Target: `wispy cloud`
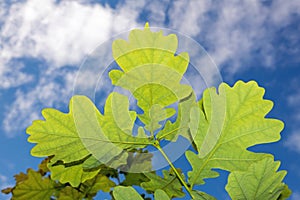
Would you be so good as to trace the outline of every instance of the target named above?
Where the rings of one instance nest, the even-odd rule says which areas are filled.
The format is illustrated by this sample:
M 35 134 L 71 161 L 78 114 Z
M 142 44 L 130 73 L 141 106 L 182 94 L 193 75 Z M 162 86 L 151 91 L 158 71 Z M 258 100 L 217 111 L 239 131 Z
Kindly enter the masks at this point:
M 277 31 L 285 27 L 291 23 L 295 15 L 300 15 L 300 3 L 296 0 L 288 1 L 277 0 L 268 2 L 256 1 L 221 1 L 217 2 L 213 1 L 184 1 L 175 1 L 169 10 L 170 25 L 174 28 L 190 35 L 198 37 L 203 44 L 207 47 L 210 54 L 216 62 L 221 68 L 227 66 L 225 70 L 231 74 L 243 69 L 245 66 L 250 67 L 251 60 L 258 61 L 268 67 L 274 67 L 276 49 L 279 48 L 272 45 Z
M 265 66 L 270 67 L 274 66 L 275 48 L 272 44 L 276 31 L 288 25 L 293 19 L 293 15 L 300 15 L 300 6 L 297 0 L 286 1 L 280 0 L 274 0 L 268 4 L 261 1 L 219 2 L 211 1 L 154 1 L 146 0 L 121 2 L 114 8 L 95 3 L 89 5 L 88 0 L 74 1 L 36 0 L 27 0 L 10 4 L 0 3 L 0 47 L 1 51 L 0 58 L 0 89 L 15 89 L 15 101 L 6 107 L 6 117 L 3 122 L 4 128 L 9 136 L 13 136 L 17 130 L 22 130 L 29 125 L 30 121 L 38 116 L 42 107 L 50 107 L 67 102 L 72 92 L 71 82 L 75 79 L 76 68 L 87 54 L 91 52 L 99 44 L 118 32 L 127 30 L 142 24 L 141 19 L 148 19 L 152 25 L 169 27 L 196 38 L 207 48 L 209 53 L 219 66 L 230 74 L 234 74 L 239 70 L 243 69 L 243 65 L 250 67 L 251 60 L 259 59 Z M 44 64 L 31 66 L 21 59 L 27 58 L 40 61 Z M 82 84 L 90 85 L 85 81 L 81 80 Z
M 298 192 L 293 192 L 291 196 L 291 200 L 299 200 L 300 198 L 300 193 Z
M 0 59 L 1 63 L 0 70 L 0 77 L 8 80 L 0 83 L 0 88 L 8 88 L 11 86 L 17 86 L 16 80 L 19 84 L 24 84 L 22 71 L 9 63 L 19 58 L 28 57 L 43 60 L 52 67 L 61 67 L 67 65 L 78 65 L 85 55 L 95 48 L 98 44 L 104 41 L 116 32 L 127 30 L 131 27 L 136 26 L 135 20 L 137 16 L 137 12 L 129 11 L 126 5 L 115 10 L 107 6 L 102 6 L 98 4 L 89 5 L 87 4 L 81 4 L 76 1 L 62 1 L 56 4 L 54 0 L 47 0 L 43 1 L 35 0 L 30 0 L 23 2 L 15 3 L 8 7 L 2 7 L 1 13 L 7 13 L 7 15 L 3 15 L 3 24 L 0 32 L 1 40 L 1 52 Z
M 138 14 L 136 10 L 132 10 L 132 4 L 125 4 L 115 9 L 97 4 L 87 4 L 86 2 L 72 1 L 62 1 L 58 3 L 53 0 L 47 0 L 43 1 L 35 0 L 30 0 L 26 1 L 16 2 L 11 5 L 0 5 L 1 9 L 0 13 L 2 22 L 2 26 L 0 30 L 0 46 L 1 50 L 0 59 L 0 89 L 15 88 L 15 101 L 6 106 L 6 113 L 3 122 L 3 127 L 9 137 L 13 137 L 17 131 L 23 129 L 30 124 L 31 120 L 36 119 L 39 115 L 40 109 L 46 106 L 50 107 L 67 102 L 72 92 L 72 88 L 76 75 L 76 71 L 83 58 L 100 44 L 113 35 L 121 31 L 125 31 L 137 25 L 136 19 Z M 24 58 L 40 61 L 44 64 L 31 66 L 22 60 Z
M 294 122 L 291 126 L 292 132 L 284 143 L 285 146 L 293 151 L 295 151 L 299 153 L 300 155 L 300 91 L 299 89 L 297 93 L 297 90 L 295 89 L 293 94 L 289 95 L 287 98 L 287 104 L 291 109 L 292 107 L 293 111 L 290 116 L 292 122 Z
M 284 145 L 288 148 L 299 153 L 300 153 L 300 130 L 298 130 L 300 129 L 296 130 L 290 135 L 289 135 L 288 139 L 284 142 Z

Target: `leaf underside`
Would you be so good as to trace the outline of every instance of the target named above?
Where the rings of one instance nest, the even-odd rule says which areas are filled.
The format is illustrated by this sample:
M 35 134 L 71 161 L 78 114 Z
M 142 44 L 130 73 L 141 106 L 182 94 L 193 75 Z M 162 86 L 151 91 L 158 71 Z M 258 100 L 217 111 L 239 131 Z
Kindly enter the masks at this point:
M 217 168 L 229 171 L 242 170 L 246 170 L 249 165 L 271 154 L 255 153 L 247 150 L 246 148 L 259 144 L 274 142 L 280 140 L 280 133 L 283 128 L 283 124 L 280 120 L 265 118 L 266 114 L 270 111 L 273 105 L 271 101 L 263 99 L 264 89 L 258 86 L 256 82 L 252 81 L 246 83 L 239 80 L 233 87 L 229 87 L 227 84 L 223 83 L 219 86 L 217 93 L 215 88 L 211 88 L 204 91 L 203 97 L 198 103 L 198 108 L 192 110 L 191 115 L 190 130 L 195 137 L 194 141 L 197 147 L 198 155 L 190 151 L 186 151 L 186 157 L 192 166 L 193 170 L 188 173 L 189 182 L 192 186 L 196 184 L 204 184 L 203 179 L 217 177 L 219 174 L 211 169 Z
M 232 199 L 246 200 L 253 199 L 277 199 L 285 188 L 285 184 L 282 181 L 286 174 L 286 171 L 282 171 L 276 172 L 280 166 L 280 162 L 274 162 L 272 158 L 265 158 L 257 162 L 250 165 L 247 171 L 236 171 L 231 173 L 228 178 L 228 182 L 226 186 L 226 189 Z

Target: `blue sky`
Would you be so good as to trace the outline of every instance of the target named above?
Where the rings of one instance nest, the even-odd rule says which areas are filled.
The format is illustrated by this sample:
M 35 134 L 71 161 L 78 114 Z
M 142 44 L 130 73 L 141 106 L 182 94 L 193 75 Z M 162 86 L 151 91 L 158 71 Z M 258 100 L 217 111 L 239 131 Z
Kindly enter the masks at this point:
M 41 160 L 31 157 L 29 152 L 33 145 L 26 141 L 25 128 L 30 125 L 32 120 L 41 118 L 40 111 L 45 107 L 52 107 L 66 111 L 68 102 L 73 93 L 74 82 L 80 65 L 86 56 L 100 44 L 106 41 L 112 36 L 136 27 L 142 27 L 147 20 L 153 26 L 168 28 L 192 38 L 205 48 L 220 70 L 223 80 L 231 85 L 238 80 L 255 80 L 266 89 L 265 98 L 273 100 L 275 105 L 269 116 L 281 119 L 285 122 L 285 128 L 280 142 L 269 145 L 256 147 L 254 149 L 273 153 L 276 160 L 282 160 L 281 168 L 289 171 L 285 181 L 290 187 L 294 193 L 291 199 L 295 200 L 300 199 L 300 188 L 299 184 L 300 174 L 300 106 L 300 4 L 299 0 L 229 1 L 173 1 L 167 0 L 115 1 L 80 0 L 76 1 L 32 0 L 25 1 L 0 1 L 0 132 L 1 136 L 0 145 L 0 188 L 14 184 L 13 175 L 25 170 L 30 167 L 36 167 Z M 217 191 L 221 200 L 226 198 L 221 184 L 226 184 L 226 174 L 222 174 L 220 181 L 220 189 L 214 189 L 207 184 L 204 188 L 208 191 Z M 182 165 L 183 161 L 177 161 L 177 165 Z M 79 84 L 89 84 L 83 81 Z M 0 195 L 0 199 L 7 198 Z

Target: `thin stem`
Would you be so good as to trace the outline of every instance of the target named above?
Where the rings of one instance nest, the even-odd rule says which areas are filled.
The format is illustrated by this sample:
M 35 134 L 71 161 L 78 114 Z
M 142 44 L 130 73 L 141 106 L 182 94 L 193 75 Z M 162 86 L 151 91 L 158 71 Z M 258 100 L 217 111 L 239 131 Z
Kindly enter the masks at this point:
M 157 141 L 154 145 L 161 153 L 175 173 L 177 177 L 181 183 L 185 188 L 188 192 L 190 196 L 191 196 L 193 200 L 194 199 L 193 194 L 192 196 L 191 190 L 183 179 L 182 177 L 175 167 L 166 154 L 161 147 L 159 143 L 159 141 Z

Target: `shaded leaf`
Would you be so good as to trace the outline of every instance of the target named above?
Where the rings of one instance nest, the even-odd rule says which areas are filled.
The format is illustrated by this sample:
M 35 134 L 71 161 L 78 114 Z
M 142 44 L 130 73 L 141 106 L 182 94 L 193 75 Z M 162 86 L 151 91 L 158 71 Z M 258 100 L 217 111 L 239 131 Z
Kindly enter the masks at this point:
M 2 189 L 1 192 L 5 194 L 9 194 L 12 193 L 13 189 L 14 188 L 9 187 L 8 188 Z
M 247 150 L 248 147 L 258 144 L 274 142 L 280 140 L 280 132 L 283 128 L 283 123 L 278 120 L 265 118 L 266 114 L 272 109 L 273 104 L 271 101 L 263 99 L 264 89 L 258 86 L 256 82 L 252 81 L 245 83 L 239 80 L 233 87 L 229 87 L 225 82 L 220 85 L 217 93 L 215 88 L 211 88 L 204 91 L 202 100 L 199 103 L 198 109 L 193 109 L 191 112 L 192 119 L 190 125 L 192 135 L 195 135 L 195 141 L 198 151 L 198 155 L 190 151 L 186 151 L 186 156 L 192 166 L 193 170 L 188 173 L 189 181 L 191 185 L 204 183 L 203 179 L 208 178 L 217 177 L 218 173 L 212 170 L 212 168 L 217 168 L 229 171 L 242 170 L 246 170 L 249 165 L 269 155 L 269 154 L 254 153 Z
M 200 191 L 192 190 L 194 191 L 191 191 L 192 196 L 193 194 L 193 199 L 198 200 L 215 200 L 217 199 L 212 196 L 204 192 Z
M 51 157 L 48 157 L 42 161 L 39 165 L 38 168 L 39 168 L 39 172 L 43 175 L 48 172 L 49 172 L 49 170 L 48 166 L 47 166 L 49 162 L 51 159 Z
M 84 194 L 80 192 L 74 188 L 73 188 L 69 186 L 68 186 L 64 188 L 60 191 L 60 192 L 57 200 L 79 200 L 83 199 L 84 195 Z
M 106 176 L 101 174 L 98 174 L 96 177 L 90 180 L 88 180 L 83 184 L 89 188 L 88 193 L 92 194 L 96 194 L 98 191 L 102 190 L 104 192 L 109 192 L 111 189 L 112 188 L 116 186 L 117 185 Z
M 226 186 L 226 189 L 232 199 L 246 200 L 253 199 L 277 199 L 282 192 L 285 188 L 285 184 L 282 181 L 286 174 L 286 171 L 281 171 L 277 172 L 281 162 L 274 162 L 272 158 L 265 158 L 257 162 L 250 165 L 247 171 L 235 171 L 230 174 L 228 178 L 228 182 Z
M 34 170 L 30 169 L 28 171 L 28 178 L 24 181 L 23 181 L 16 185 L 16 186 L 13 190 L 13 195 L 12 200 L 29 200 L 27 199 L 34 200 L 49 199 L 56 190 L 56 183 L 48 178 L 43 178 L 39 172 L 35 172 Z
M 292 192 L 286 184 L 285 183 L 284 187 L 283 191 L 282 191 L 277 200 L 284 200 L 289 198 L 292 193 Z
M 150 181 L 150 179 L 149 179 L 142 173 L 125 173 L 125 180 L 120 184 L 126 186 L 131 186 L 135 185 L 140 186 L 141 184 L 141 183 Z
M 176 176 L 172 171 L 163 170 L 162 172 L 163 174 L 163 178 L 153 173 L 145 173 L 146 177 L 151 180 L 149 182 L 145 182 L 141 183 L 142 188 L 143 188 L 149 192 L 150 192 L 154 193 L 157 189 L 161 189 L 167 193 L 167 194 L 170 198 L 175 197 L 182 197 L 185 195 L 182 191 L 182 186 L 179 180 Z
M 99 173 L 100 169 L 93 171 L 87 171 L 87 172 L 83 170 L 82 164 L 80 165 L 76 165 L 69 167 L 65 167 L 64 165 L 60 165 L 54 166 L 49 165 L 49 167 L 51 171 L 51 179 L 53 180 L 57 180 L 62 183 L 70 183 L 71 186 L 76 187 L 81 183 L 96 176 Z
M 18 184 L 20 183 L 23 182 L 28 179 L 28 175 L 22 172 L 21 172 L 18 174 L 14 175 L 14 177 L 17 185 Z M 29 169 L 27 170 L 31 170 L 33 169 Z

